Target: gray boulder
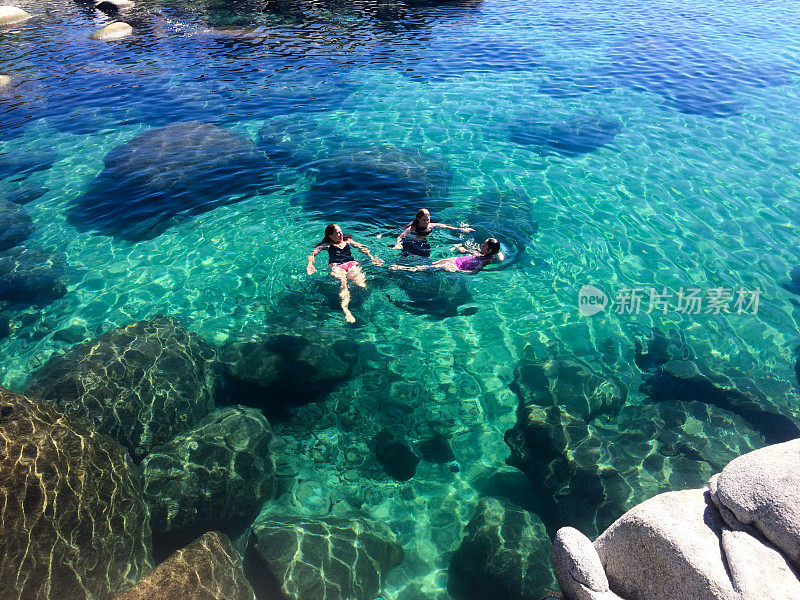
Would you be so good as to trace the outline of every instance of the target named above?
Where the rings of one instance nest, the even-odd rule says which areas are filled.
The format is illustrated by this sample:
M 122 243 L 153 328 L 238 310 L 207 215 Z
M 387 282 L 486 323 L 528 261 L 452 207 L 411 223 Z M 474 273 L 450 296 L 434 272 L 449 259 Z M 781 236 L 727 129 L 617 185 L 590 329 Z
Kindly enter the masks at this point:
M 724 529 L 722 533 L 722 548 L 734 587 L 740 593 L 743 600 L 783 600 L 800 598 L 800 582 L 796 572 L 781 553 L 770 545 L 742 530 Z
M 218 532 L 209 532 L 182 549 L 175 552 L 132 588 L 117 596 L 113 600 L 158 600 L 183 598 L 189 600 L 255 600 L 253 589 L 245 577 L 241 558 L 232 545 L 228 537 Z
M 730 580 L 720 546 L 723 524 L 718 512 L 706 503 L 706 492 L 698 489 L 661 494 L 633 508 L 614 523 L 596 540 L 594 544 L 606 572 L 611 588 L 623 597 L 633 600 L 732 600 L 740 597 Z
M 508 600 L 539 600 L 553 585 L 552 575 L 545 566 L 550 546 L 549 537 L 542 522 L 535 514 L 524 510 L 508 501 L 490 498 L 480 500 L 475 514 L 467 526 L 464 539 L 452 558 L 449 569 L 448 590 L 455 600 L 493 600 L 499 597 Z
M 361 518 L 328 517 L 323 519 L 312 519 L 290 516 L 266 515 L 262 514 L 253 525 L 245 554 L 246 572 L 259 597 L 278 597 L 288 600 L 373 600 L 378 594 L 389 571 L 402 562 L 403 551 L 388 528 L 380 522 Z
M 275 485 L 275 468 L 269 447 L 272 436 L 268 422 L 260 411 L 242 407 L 229 407 L 214 412 L 203 419 L 193 430 L 176 436 L 166 444 L 156 447 L 143 461 L 145 498 L 150 508 L 153 532 L 157 533 L 186 530 L 196 526 L 233 530 L 238 525 L 251 523 L 263 502 L 272 496 Z
M 85 428 L 83 424 L 60 413 L 47 403 L 0 388 L 0 543 L 0 597 L 4 600 L 105 600 L 117 592 L 132 585 L 152 568 L 150 527 L 147 509 L 142 497 L 141 474 L 126 451 L 108 437 Z
M 741 524 L 751 526 L 777 547 L 796 567 L 800 565 L 800 439 L 769 446 L 742 456 L 729 463 L 718 477 L 711 481 L 711 498 L 726 516 L 725 508 Z
M 564 527 L 559 530 L 553 543 L 551 558 L 556 578 L 561 589 L 567 597 L 573 600 L 620 600 L 618 596 L 610 590 L 608 580 L 597 552 L 589 539 L 576 529 L 569 527 Z
M 28 389 L 30 395 L 54 402 L 69 415 L 88 419 L 97 431 L 108 434 L 130 450 L 134 458 L 141 458 L 155 446 L 165 443 L 175 434 L 190 429 L 212 410 L 217 378 L 216 352 L 198 336 L 167 316 L 156 316 L 150 319 L 104 333 L 100 337 L 74 346 L 67 353 L 53 357 L 33 374 Z

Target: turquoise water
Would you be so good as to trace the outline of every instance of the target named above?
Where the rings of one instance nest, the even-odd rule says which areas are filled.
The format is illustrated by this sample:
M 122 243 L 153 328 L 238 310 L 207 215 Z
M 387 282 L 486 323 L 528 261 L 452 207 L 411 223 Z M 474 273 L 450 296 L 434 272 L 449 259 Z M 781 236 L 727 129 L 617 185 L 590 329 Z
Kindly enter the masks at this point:
M 151 0 L 129 14 L 136 34 L 125 42 L 101 43 L 87 37 L 113 19 L 78 2 L 17 2 L 36 17 L 0 33 L 0 72 L 13 78 L 0 93 L 0 151 L 5 159 L 35 154 L 40 167 L 24 177 L 0 171 L 0 197 L 46 189 L 24 207 L 36 227 L 24 246 L 58 254 L 65 263 L 66 294 L 53 301 L 5 303 L 11 333 L 0 341 L 0 385 L 22 391 L 32 370 L 79 341 L 157 314 L 170 314 L 215 345 L 251 339 L 276 327 L 342 336 L 360 344 L 356 374 L 319 402 L 297 410 L 289 420 L 273 423 L 281 437 L 278 451 L 301 476 L 280 499 L 320 515 L 358 488 L 365 499 L 360 509 L 392 526 L 406 551 L 406 561 L 390 576 L 385 594 L 394 598 L 412 581 L 432 595 L 445 588 L 448 553 L 454 551 L 487 478 L 510 454 L 503 435 L 516 421 L 517 397 L 509 386 L 522 357 L 569 356 L 625 383 L 630 406 L 645 404 L 633 341 L 673 330 L 709 370 L 750 378 L 784 415 L 799 420 L 793 352 L 800 339 L 798 303 L 781 285 L 800 258 L 793 233 L 800 216 L 800 98 L 798 20 L 794 3 L 574 3 L 495 0 L 437 5 L 286 3 L 269 12 L 258 4 Z M 220 125 L 260 145 L 267 130 L 273 153 L 266 183 L 254 180 L 226 195 L 216 183 L 241 184 L 243 173 L 212 172 L 210 188 L 197 193 L 194 214 L 175 214 L 164 197 L 153 224 L 146 194 L 104 220 L 130 185 L 98 197 L 109 204 L 89 217 L 74 209 L 100 176 L 108 153 L 150 129 L 189 120 Z M 354 290 L 355 326 L 346 325 L 337 306 L 336 286 L 321 274 L 306 276 L 304 260 L 332 218 L 388 263 L 398 259 L 392 241 L 422 205 L 431 207 L 434 221 L 470 225 L 501 240 L 511 260 L 474 276 L 406 275 L 367 265 L 367 291 Z M 714 429 L 689 409 L 685 441 L 705 457 L 682 475 L 670 457 L 656 465 L 626 446 L 625 431 L 641 424 L 611 413 L 592 420 L 590 429 L 611 432 L 596 460 L 619 470 L 632 490 L 627 507 L 665 489 L 701 483 L 729 458 L 765 443 L 738 415 Z M 577 290 L 595 284 L 613 298 L 624 287 L 761 289 L 757 314 L 616 314 L 580 315 Z M 392 422 L 413 444 L 433 422 L 449 433 L 459 469 L 422 461 L 412 479 L 398 483 L 370 464 L 369 439 Z M 405 170 L 407 180 L 357 166 L 350 171 L 324 161 L 335 153 L 368 156 Z M 434 259 L 450 255 L 450 245 L 473 236 L 433 233 Z M 564 133 L 603 122 L 578 144 Z M 183 161 L 175 143 L 165 153 L 165 161 Z M 187 160 L 202 169 L 214 152 Z

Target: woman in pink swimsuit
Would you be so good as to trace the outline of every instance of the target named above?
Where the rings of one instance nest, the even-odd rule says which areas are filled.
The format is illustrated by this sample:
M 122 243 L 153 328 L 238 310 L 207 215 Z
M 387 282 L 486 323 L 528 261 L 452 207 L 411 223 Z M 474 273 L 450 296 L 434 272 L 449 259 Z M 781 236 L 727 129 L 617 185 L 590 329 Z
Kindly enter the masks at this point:
M 345 235 L 337 224 L 331 224 L 326 227 L 324 240 L 317 244 L 308 258 L 307 273 L 311 275 L 316 272 L 314 261 L 316 255 L 323 250 L 328 250 L 330 274 L 340 282 L 340 291 L 341 307 L 347 322 L 354 323 L 355 319 L 349 309 L 350 295 L 347 281 L 351 280 L 356 285 L 362 288 L 366 287 L 365 275 L 358 262 L 353 257 L 350 249 L 351 245 L 357 248 L 363 253 L 370 257 L 372 263 L 379 267 L 384 262 L 379 258 L 372 256 L 367 248 L 363 245 L 354 241 L 351 236 Z
M 409 266 L 399 265 L 391 265 L 391 269 L 397 270 L 414 271 L 419 271 L 429 269 L 442 269 L 449 272 L 466 272 L 474 274 L 478 272 L 488 264 L 497 259 L 501 248 L 499 241 L 494 238 L 488 238 L 482 245 L 479 252 L 472 252 L 460 245 L 456 245 L 452 248 L 470 256 L 451 257 L 436 261 L 430 265 Z

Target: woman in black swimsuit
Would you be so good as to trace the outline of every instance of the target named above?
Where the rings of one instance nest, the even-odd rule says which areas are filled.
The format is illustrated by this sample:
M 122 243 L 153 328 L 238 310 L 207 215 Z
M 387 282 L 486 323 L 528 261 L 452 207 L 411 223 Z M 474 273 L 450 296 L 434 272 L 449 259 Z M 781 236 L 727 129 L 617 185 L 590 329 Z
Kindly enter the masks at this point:
M 440 228 L 467 233 L 475 230 L 468 227 L 455 227 L 439 223 L 431 223 L 430 218 L 430 212 L 424 208 L 419 210 L 415 218 L 400 235 L 397 239 L 394 248 L 403 250 L 403 255 L 408 254 L 412 254 L 424 257 L 430 257 L 431 249 L 426 237 L 436 228 Z M 408 239 L 403 239 L 408 235 Z
M 349 309 L 350 295 L 347 280 L 351 280 L 356 285 L 362 288 L 366 287 L 365 275 L 359 264 L 352 255 L 350 245 L 354 246 L 371 258 L 372 263 L 378 266 L 383 264 L 382 260 L 371 255 L 368 249 L 361 244 L 354 241 L 350 235 L 344 235 L 338 224 L 331 224 L 326 227 L 324 240 L 317 244 L 308 258 L 307 272 L 310 276 L 315 273 L 316 269 L 313 263 L 316 255 L 324 249 L 328 251 L 330 274 L 340 281 L 340 292 L 341 306 L 347 322 L 354 323 L 355 319 Z

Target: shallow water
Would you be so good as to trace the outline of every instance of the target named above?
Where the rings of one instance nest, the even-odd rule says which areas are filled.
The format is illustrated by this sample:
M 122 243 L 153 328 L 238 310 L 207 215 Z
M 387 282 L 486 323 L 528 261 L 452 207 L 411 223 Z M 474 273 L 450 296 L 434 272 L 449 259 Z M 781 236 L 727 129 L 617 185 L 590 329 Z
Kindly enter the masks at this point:
M 339 500 L 353 483 L 344 477 L 343 444 L 364 444 L 387 424 L 415 441 L 432 421 L 448 430 L 460 471 L 423 461 L 407 483 L 363 470 L 354 484 L 366 492 L 362 510 L 392 525 L 406 550 L 406 561 L 391 575 L 385 594 L 393 599 L 411 580 L 432 596 L 445 586 L 447 562 L 491 472 L 502 467 L 510 452 L 502 436 L 516 422 L 517 397 L 509 386 L 522 357 L 570 356 L 625 384 L 630 406 L 646 404 L 634 358 L 634 340 L 652 338 L 654 329 L 681 338 L 700 362 L 714 370 L 751 378 L 783 414 L 798 420 L 794 355 L 799 339 L 797 298 L 780 286 L 800 259 L 793 228 L 800 217 L 800 47 L 796 7 L 790 3 L 581 3 L 498 0 L 421 5 L 329 2 L 231 3 L 148 0 L 128 15 L 136 33 L 128 40 L 103 44 L 88 36 L 113 19 L 77 1 L 17 2 L 36 17 L 0 33 L 0 72 L 14 79 L 0 94 L 0 198 L 34 198 L 24 205 L 36 227 L 24 246 L 63 257 L 67 287 L 64 296 L 8 304 L 11 333 L 0 341 L 0 385 L 21 391 L 34 368 L 81 340 L 156 314 L 171 314 L 214 344 L 250 339 L 278 324 L 295 330 L 343 333 L 362 347 L 355 376 L 313 406 L 327 418 L 315 420 L 308 406 L 278 428 L 303 477 Z M 510 260 L 474 276 L 399 274 L 367 265 L 367 291 L 354 291 L 355 328 L 344 324 L 332 282 L 305 274 L 305 258 L 332 218 L 388 263 L 398 259 L 392 241 L 421 205 L 431 208 L 435 222 L 472 224 L 478 236 L 497 235 Z M 615 466 L 632 489 L 627 506 L 666 489 L 698 484 L 732 456 L 765 443 L 738 415 L 713 431 L 694 407 L 680 441 L 706 453 L 682 474 L 678 460 L 647 462 L 626 446 L 626 432 L 642 424 L 612 413 L 591 421 L 592 430 L 611 431 L 596 462 Z M 756 314 L 681 314 L 673 301 L 665 313 L 621 314 L 580 315 L 577 290 L 595 284 L 613 299 L 624 288 L 762 290 Z M 102 188 L 114 150 L 152 129 L 189 121 L 209 123 L 236 133 L 237 152 L 195 149 L 175 128 L 137 164 L 128 145 L 113 186 Z M 449 255 L 449 244 L 474 236 L 435 232 L 433 259 Z M 356 423 L 341 424 L 344 407 L 360 415 Z M 324 461 L 313 459 L 313 446 L 331 448 Z M 172 167 L 170 183 L 158 178 L 164 164 Z M 102 208 L 81 212 L 81 201 Z

